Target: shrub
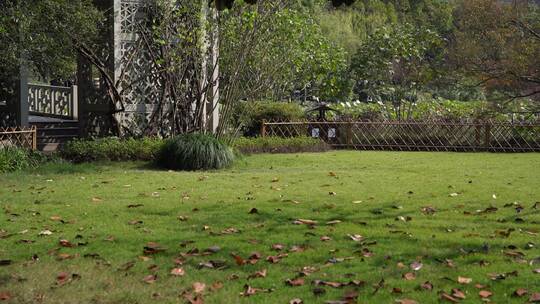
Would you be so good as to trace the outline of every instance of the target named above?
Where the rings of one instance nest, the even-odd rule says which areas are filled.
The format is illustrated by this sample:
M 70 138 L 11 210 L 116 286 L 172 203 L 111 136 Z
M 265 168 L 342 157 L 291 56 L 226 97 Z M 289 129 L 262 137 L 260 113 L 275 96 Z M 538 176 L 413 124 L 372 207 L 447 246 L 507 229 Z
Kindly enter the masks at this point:
M 239 151 L 246 154 L 257 153 L 288 153 L 311 152 L 320 152 L 329 150 L 330 146 L 318 139 L 305 136 L 286 138 L 280 137 L 265 137 L 247 138 L 245 137 L 237 139 L 234 143 L 234 147 Z
M 66 159 L 75 162 L 110 161 L 125 161 L 136 160 L 149 161 L 154 159 L 164 141 L 157 138 L 129 139 L 122 139 L 112 137 L 93 140 L 81 139 L 72 141 L 65 145 L 61 152 L 61 156 Z
M 234 154 L 231 148 L 211 135 L 196 133 L 180 135 L 174 138 L 165 141 L 158 154 L 156 161 L 158 165 L 164 168 L 176 170 L 199 170 L 220 169 L 231 165 L 234 160 Z
M 53 159 L 51 156 L 48 156 L 40 152 L 14 147 L 7 147 L 5 148 L 0 148 L 0 173 L 4 173 L 27 169 L 36 167 L 43 163 L 44 163 Z
M 270 121 L 297 121 L 303 118 L 305 115 L 303 108 L 298 104 L 294 103 L 276 102 L 246 102 L 237 107 L 235 115 L 236 125 L 243 125 L 242 129 L 244 136 L 255 136 L 259 135 L 261 126 L 263 120 Z

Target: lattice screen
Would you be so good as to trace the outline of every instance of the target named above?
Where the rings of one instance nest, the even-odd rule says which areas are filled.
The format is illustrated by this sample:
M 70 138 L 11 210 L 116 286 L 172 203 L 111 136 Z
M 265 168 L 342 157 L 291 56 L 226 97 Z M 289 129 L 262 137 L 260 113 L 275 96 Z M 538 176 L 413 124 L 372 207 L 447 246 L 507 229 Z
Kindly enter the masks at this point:
M 122 84 L 126 110 L 124 113 L 119 114 L 121 123 L 124 129 L 134 133 L 140 133 L 147 125 L 153 112 L 154 106 L 159 97 L 160 88 L 158 79 L 154 75 L 154 66 L 147 49 L 143 47 L 139 33 L 142 22 L 146 19 L 146 7 L 149 1 L 143 0 L 121 0 L 120 9 L 120 35 L 115 38 L 120 40 L 116 45 L 120 47 L 120 51 L 121 59 L 117 68 L 117 77 L 122 76 Z

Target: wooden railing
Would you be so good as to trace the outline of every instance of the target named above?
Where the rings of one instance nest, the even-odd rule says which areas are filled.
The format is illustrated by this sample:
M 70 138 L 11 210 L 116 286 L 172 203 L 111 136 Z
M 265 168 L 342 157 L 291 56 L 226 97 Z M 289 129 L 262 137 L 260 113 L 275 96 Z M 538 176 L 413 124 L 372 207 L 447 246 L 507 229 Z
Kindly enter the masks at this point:
M 68 87 L 54 86 L 30 83 L 28 86 L 28 94 L 29 114 L 34 115 L 51 117 L 74 120 L 78 119 L 77 96 L 77 86 Z
M 308 121 L 298 122 L 263 122 L 261 129 L 261 136 L 276 136 L 283 137 L 306 136 L 319 138 L 334 147 L 364 150 L 435 151 L 482 151 L 505 152 L 540 152 L 540 122 L 520 123 L 509 123 L 489 121 L 465 122 L 430 121 L 338 121 L 330 122 Z

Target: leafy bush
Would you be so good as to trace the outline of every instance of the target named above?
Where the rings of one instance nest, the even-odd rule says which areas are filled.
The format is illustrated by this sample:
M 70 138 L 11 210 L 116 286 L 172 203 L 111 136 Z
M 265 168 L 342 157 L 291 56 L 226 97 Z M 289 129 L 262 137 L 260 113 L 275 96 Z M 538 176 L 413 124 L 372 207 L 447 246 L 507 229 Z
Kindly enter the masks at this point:
M 263 120 L 270 121 L 296 121 L 301 119 L 305 116 L 303 108 L 299 104 L 295 103 L 261 101 L 257 102 L 247 102 L 239 105 L 235 111 L 235 125 L 241 125 L 244 136 L 255 136 L 259 135 L 261 126 Z
M 157 138 L 129 139 L 122 139 L 111 137 L 102 139 L 90 140 L 82 139 L 69 142 L 61 151 L 61 156 L 66 159 L 75 162 L 110 161 L 123 161 L 136 160 L 149 161 L 154 159 L 164 141 Z
M 311 152 L 317 152 L 326 151 L 330 149 L 328 145 L 318 139 L 305 136 L 286 138 L 280 137 L 264 137 L 248 138 L 244 137 L 237 139 L 234 143 L 234 147 L 241 152 L 246 154 L 257 153 L 288 153 Z
M 0 173 L 4 173 L 27 169 L 36 167 L 43 163 L 44 163 L 53 159 L 53 157 L 45 155 L 40 152 L 14 147 L 9 147 L 5 148 L 0 148 Z
M 221 141 L 211 135 L 195 133 L 180 135 L 174 138 L 165 141 L 157 155 L 156 162 L 159 166 L 169 169 L 178 170 L 199 170 L 220 169 L 231 165 L 234 160 L 234 154 L 232 149 Z

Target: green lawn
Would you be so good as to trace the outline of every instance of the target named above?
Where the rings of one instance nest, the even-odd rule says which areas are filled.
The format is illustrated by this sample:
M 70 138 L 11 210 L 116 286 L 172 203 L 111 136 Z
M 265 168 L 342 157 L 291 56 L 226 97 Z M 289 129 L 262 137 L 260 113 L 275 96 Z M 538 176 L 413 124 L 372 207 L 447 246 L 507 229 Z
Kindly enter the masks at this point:
M 331 152 L 322 154 L 280 155 L 261 155 L 245 157 L 231 169 L 218 172 L 192 173 L 159 171 L 137 163 L 90 165 L 56 165 L 30 173 L 0 175 L 0 258 L 0 281 L 0 295 L 10 303 L 186 303 L 195 282 L 207 284 L 201 295 L 205 303 L 287 303 L 295 297 L 312 304 L 341 299 L 351 291 L 358 291 L 358 303 L 392 303 L 400 299 L 412 299 L 420 303 L 439 303 L 440 291 L 452 295 L 452 288 L 459 288 L 466 298 L 461 303 L 480 303 L 480 290 L 490 291 L 493 303 L 526 303 L 533 292 L 540 292 L 540 274 L 533 271 L 540 268 L 540 206 L 532 208 L 540 199 L 540 154 L 395 153 L 385 152 Z M 246 260 L 254 251 L 261 254 L 255 264 L 237 265 L 233 252 Z M 241 296 L 246 284 L 254 288 L 271 289 L 271 293 L 259 292 L 249 297 Z M 148 242 L 156 242 L 166 250 L 154 254 L 142 252 Z M 307 275 L 294 286 L 286 286 L 286 279 L 296 279 L 304 267 Z M 352 283 L 347 286 L 314 286 L 317 279 L 327 282 Z M 529 294 L 522 297 L 511 296 L 517 288 L 527 289 Z M 276 263 L 267 262 L 266 257 L 288 253 Z M 184 269 L 185 276 L 174 276 L 169 273 L 175 267 Z M 299 219 L 318 221 L 316 225 L 292 224 Z M 265 268 L 267 277 L 247 278 Z M 471 279 L 470 284 L 458 284 L 458 276 Z M 426 281 L 434 285 L 431 291 L 421 287 Z M 283 244 L 283 251 L 272 250 L 273 244 Z M 347 235 L 362 235 L 354 241 Z M 403 278 L 413 272 L 416 278 Z M 53 234 L 38 236 L 49 231 Z

